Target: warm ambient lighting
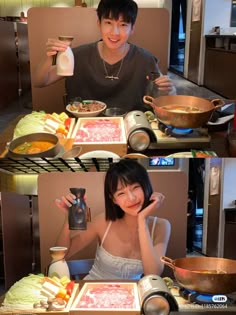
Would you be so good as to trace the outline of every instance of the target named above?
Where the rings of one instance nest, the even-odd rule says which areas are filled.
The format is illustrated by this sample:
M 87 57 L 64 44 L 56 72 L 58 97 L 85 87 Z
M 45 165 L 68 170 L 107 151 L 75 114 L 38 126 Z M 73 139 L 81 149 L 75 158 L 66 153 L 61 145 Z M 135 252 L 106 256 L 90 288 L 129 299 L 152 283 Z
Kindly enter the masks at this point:
M 75 0 L 75 6 L 82 6 L 82 0 Z
M 75 6 L 78 6 L 87 7 L 87 5 L 85 1 L 79 0 L 75 0 Z
M 71 6 L 67 4 L 69 3 L 65 3 L 68 1 L 62 1 L 60 2 L 59 2 L 53 5 L 50 6 L 53 7 L 69 7 Z

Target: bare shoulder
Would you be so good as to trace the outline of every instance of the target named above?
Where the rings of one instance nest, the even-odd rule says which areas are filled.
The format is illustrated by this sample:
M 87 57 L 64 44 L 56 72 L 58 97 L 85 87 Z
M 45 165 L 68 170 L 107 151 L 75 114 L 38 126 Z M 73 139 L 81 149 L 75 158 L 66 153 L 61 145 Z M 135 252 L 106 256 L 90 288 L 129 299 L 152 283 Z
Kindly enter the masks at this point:
M 170 227 L 170 224 L 169 220 L 165 219 L 166 218 L 161 218 L 157 217 L 157 225 L 165 227 Z
M 154 233 L 154 238 L 157 239 L 165 239 L 165 238 L 169 239 L 170 234 L 171 230 L 171 226 L 170 221 L 164 218 L 156 217 L 152 217 L 153 222 L 155 219 L 156 221 L 156 223 Z
M 93 227 L 97 232 L 102 231 L 104 231 L 106 228 L 108 224 L 108 223 L 105 219 L 105 215 L 103 211 L 102 213 L 101 213 L 97 215 L 92 219 L 92 223 Z
M 170 224 L 169 220 L 165 219 L 166 218 L 161 218 L 156 216 L 152 216 L 150 217 L 149 217 L 151 221 L 151 224 L 155 224 L 155 228 L 158 227 L 166 227 L 170 226 Z

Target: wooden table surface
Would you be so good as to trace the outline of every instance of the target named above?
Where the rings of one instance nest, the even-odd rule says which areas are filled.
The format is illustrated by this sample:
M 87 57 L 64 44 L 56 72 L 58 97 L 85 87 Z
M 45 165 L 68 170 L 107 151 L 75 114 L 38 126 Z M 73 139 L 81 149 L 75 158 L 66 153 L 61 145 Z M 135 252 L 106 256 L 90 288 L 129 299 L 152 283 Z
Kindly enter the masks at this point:
M 209 133 L 211 137 L 210 149 L 216 153 L 218 157 L 230 157 L 228 141 L 227 136 L 227 132 L 223 130 L 224 131 L 214 131 Z M 5 156 L 7 152 L 6 146 L 7 142 L 11 141 L 13 137 L 14 128 L 18 122 L 23 116 L 19 116 L 9 124 L 9 125 L 0 135 L 0 158 Z M 149 149 L 141 153 L 147 156 L 164 156 L 178 152 L 189 151 L 191 150 L 187 149 Z M 73 139 L 65 139 L 60 141 L 64 147 L 66 152 L 72 147 L 73 143 Z M 130 148 L 127 153 L 134 153 Z
M 209 310 L 208 308 L 205 312 L 204 310 L 199 311 L 195 310 L 191 310 L 191 312 L 182 311 L 180 310 L 175 312 L 171 311 L 170 314 L 173 315 L 179 315 L 183 314 L 183 315 L 187 314 L 196 315 L 209 314 Z M 217 311 L 217 315 L 232 315 L 236 313 L 234 311 L 230 311 L 230 309 L 216 309 Z M 76 294 L 76 296 L 83 286 L 86 281 L 86 283 L 90 282 L 107 282 L 109 281 L 106 280 L 102 281 L 89 281 L 79 280 L 78 282 L 77 280 L 78 286 L 78 288 Z M 22 310 L 17 313 L 15 311 L 14 313 L 5 311 L 1 312 L 2 315 L 21 315 L 19 314 L 25 315 L 29 315 L 29 312 L 26 313 L 26 312 Z M 61 314 L 69 314 L 69 312 L 63 311 L 57 312 L 53 312 L 53 311 L 49 313 L 51 313 L 56 315 Z M 138 281 L 132 280 L 123 280 L 119 282 L 136 282 Z M 4 299 L 4 295 L 2 296 L 0 296 L 0 305 L 1 305 Z M 45 312 L 35 312 L 35 314 L 42 314 Z M 116 282 L 118 281 L 111 280 L 110 282 Z M 107 312 L 104 312 L 104 314 L 107 314 Z M 73 304 L 73 300 L 72 302 L 71 306 Z M 75 299 L 76 298 L 72 299 L 75 300 Z

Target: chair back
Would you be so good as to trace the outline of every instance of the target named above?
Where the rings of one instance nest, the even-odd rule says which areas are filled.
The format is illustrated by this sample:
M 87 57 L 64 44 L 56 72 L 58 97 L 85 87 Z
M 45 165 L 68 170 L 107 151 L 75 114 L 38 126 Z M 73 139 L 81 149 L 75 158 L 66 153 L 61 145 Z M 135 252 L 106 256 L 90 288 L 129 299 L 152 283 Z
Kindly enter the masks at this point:
M 92 267 L 94 262 L 94 259 L 81 259 L 79 260 L 71 260 L 67 261 L 70 273 L 70 276 L 72 280 L 78 280 L 83 279 L 83 277 L 87 275 Z

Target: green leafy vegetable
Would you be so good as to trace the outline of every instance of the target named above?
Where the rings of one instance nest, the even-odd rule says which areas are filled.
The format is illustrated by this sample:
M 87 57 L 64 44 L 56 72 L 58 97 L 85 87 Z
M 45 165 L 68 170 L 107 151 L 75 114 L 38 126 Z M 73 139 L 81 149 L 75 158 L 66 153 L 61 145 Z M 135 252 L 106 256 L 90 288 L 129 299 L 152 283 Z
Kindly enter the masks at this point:
M 23 278 L 15 283 L 11 287 L 6 294 L 3 303 L 3 309 L 32 309 L 34 303 L 40 300 L 45 300 L 45 302 L 47 298 L 45 296 L 41 295 L 40 291 L 42 287 L 43 275 L 41 274 L 37 275 L 31 274 L 30 275 Z M 0 307 L 0 311 L 1 313 L 1 309 Z

